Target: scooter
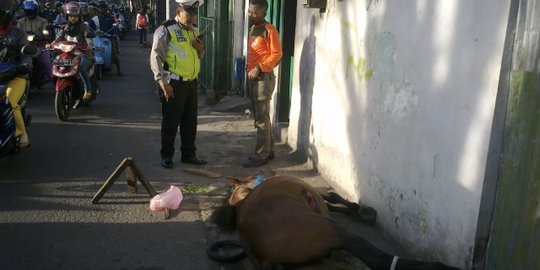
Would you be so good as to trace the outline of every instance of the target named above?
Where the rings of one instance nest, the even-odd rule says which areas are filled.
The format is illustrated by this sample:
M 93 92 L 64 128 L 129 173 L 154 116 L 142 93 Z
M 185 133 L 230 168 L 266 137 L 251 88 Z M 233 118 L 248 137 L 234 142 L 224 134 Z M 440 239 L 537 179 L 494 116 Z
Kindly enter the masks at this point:
M 35 88 L 42 89 L 43 85 L 48 81 L 48 75 L 51 74 L 50 57 L 50 53 L 44 49 L 47 42 L 47 38 L 43 35 L 39 35 L 30 31 L 26 31 L 27 39 L 30 44 L 35 45 L 38 49 L 38 57 L 33 57 L 32 69 L 30 77 L 30 85 L 31 89 Z
M 8 83 L 17 76 L 17 65 L 7 62 L 0 62 L 0 158 L 1 158 L 9 154 L 15 154 L 19 152 L 19 137 L 16 136 L 16 125 L 11 104 L 8 99 L 7 94 Z M 31 120 L 31 116 L 26 114 L 26 107 L 30 84 L 27 78 L 27 80 L 25 92 L 19 101 L 19 105 L 26 125 L 28 126 Z M 39 53 L 38 48 L 32 45 L 25 45 L 21 50 L 21 54 L 35 57 Z
M 113 30 L 111 29 L 106 32 L 98 29 L 95 33 L 96 37 L 93 38 L 94 52 L 95 66 L 96 64 L 95 71 L 95 77 L 100 81 L 104 74 L 112 69 L 112 43 L 110 38 L 114 38 L 108 33 Z
M 81 54 L 88 50 L 88 46 L 80 43 L 69 41 L 61 41 L 50 44 L 50 50 L 51 50 L 57 53 L 52 62 L 52 76 L 55 81 L 55 111 L 59 120 L 63 121 L 67 121 L 70 114 L 71 110 L 81 107 L 81 105 L 86 106 L 90 104 L 94 99 L 83 101 L 84 88 L 81 82 L 81 75 L 80 71 L 81 65 Z M 92 74 L 92 69 L 89 73 Z
M 15 136 L 16 127 L 11 105 L 7 97 L 7 84 L 2 84 L 0 87 L 0 123 L 2 127 L 0 130 L 0 158 L 6 155 L 11 153 L 15 153 L 19 152 L 18 140 Z

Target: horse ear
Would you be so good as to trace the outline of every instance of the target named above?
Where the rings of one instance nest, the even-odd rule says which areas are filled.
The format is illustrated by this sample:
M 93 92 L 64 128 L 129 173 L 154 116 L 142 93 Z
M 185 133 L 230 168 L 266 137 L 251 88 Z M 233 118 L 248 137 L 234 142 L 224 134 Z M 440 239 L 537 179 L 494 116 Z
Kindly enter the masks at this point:
M 240 203 L 248 196 L 251 191 L 251 190 L 249 187 L 245 186 L 242 186 L 235 188 L 229 199 L 229 204 L 232 206 L 236 206 Z
M 242 184 L 241 180 L 235 177 L 229 176 L 226 177 L 226 178 L 231 180 L 231 185 L 233 189 L 237 187 L 237 186 Z

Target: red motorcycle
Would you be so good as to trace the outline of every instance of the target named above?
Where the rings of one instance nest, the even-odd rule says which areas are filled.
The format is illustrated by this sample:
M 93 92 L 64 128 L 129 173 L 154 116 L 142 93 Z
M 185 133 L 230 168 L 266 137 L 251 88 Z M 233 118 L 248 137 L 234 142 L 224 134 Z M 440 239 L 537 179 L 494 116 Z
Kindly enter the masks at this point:
M 52 77 L 55 82 L 55 89 L 56 93 L 55 100 L 55 109 L 57 117 L 62 121 L 67 121 L 71 110 L 79 107 L 82 105 L 89 105 L 91 100 L 83 101 L 84 89 L 81 83 L 81 75 L 80 71 L 81 67 L 81 58 L 85 51 L 89 49 L 87 45 L 82 44 L 70 41 L 59 41 L 50 45 L 50 49 L 55 52 L 56 55 L 52 62 Z

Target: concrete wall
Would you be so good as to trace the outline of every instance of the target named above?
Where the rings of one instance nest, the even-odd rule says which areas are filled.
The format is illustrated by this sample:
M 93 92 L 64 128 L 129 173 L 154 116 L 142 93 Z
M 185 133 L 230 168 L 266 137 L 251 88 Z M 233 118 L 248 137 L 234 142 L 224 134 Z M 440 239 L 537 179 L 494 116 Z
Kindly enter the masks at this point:
M 455 266 L 468 267 L 471 259 L 484 174 L 510 1 L 504 0 L 477 1 L 461 0 L 416 1 L 404 0 L 328 0 L 327 12 L 321 14 L 316 9 L 307 9 L 298 1 L 295 49 L 295 65 L 288 142 L 292 147 L 307 151 L 320 172 L 336 189 L 353 200 L 359 200 L 378 209 L 380 225 L 416 256 L 440 260 Z

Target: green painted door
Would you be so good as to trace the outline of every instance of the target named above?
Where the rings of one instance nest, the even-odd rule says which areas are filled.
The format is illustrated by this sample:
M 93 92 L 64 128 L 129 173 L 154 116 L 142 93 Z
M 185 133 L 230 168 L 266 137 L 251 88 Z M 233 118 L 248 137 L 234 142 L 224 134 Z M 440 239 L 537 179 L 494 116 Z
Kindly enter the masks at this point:
M 496 108 L 486 172 L 473 265 L 473 269 L 505 270 L 522 269 L 540 269 L 540 72 L 539 63 L 540 57 L 539 42 L 540 24 L 538 18 L 540 14 L 540 0 L 512 0 L 508 30 Z
M 280 33 L 283 52 L 283 57 L 279 67 L 280 71 L 279 81 L 277 83 L 278 94 L 277 111 L 277 121 L 281 123 L 289 123 L 289 116 L 291 100 L 291 94 L 294 63 L 294 46 L 296 22 L 296 16 L 297 0 L 268 0 L 269 7 L 266 19 L 274 25 L 275 25 Z

